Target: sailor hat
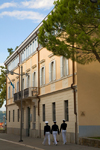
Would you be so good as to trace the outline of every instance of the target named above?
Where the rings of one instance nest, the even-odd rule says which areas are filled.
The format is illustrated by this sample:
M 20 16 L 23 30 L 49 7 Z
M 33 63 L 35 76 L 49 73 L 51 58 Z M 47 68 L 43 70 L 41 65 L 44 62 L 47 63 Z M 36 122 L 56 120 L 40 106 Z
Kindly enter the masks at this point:
M 49 121 L 45 121 L 45 124 L 49 123 L 47 122 Z

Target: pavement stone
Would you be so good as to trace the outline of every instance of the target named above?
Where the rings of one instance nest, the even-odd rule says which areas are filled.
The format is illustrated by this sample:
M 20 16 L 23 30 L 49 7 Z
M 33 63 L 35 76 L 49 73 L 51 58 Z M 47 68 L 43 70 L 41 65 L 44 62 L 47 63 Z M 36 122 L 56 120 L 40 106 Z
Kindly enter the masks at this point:
M 78 145 L 70 143 L 67 143 L 67 145 L 63 145 L 62 142 L 58 142 L 58 145 L 57 146 L 53 145 L 53 143 L 51 140 L 51 145 L 49 146 L 46 142 L 46 145 L 42 145 L 43 139 L 37 138 L 28 137 L 24 136 L 22 137 L 23 141 L 24 142 L 19 142 L 20 138 L 20 136 L 12 134 L 0 133 L 0 143 L 2 143 L 6 142 L 6 144 L 12 146 L 16 147 L 20 147 L 20 150 L 23 150 L 23 147 L 25 148 L 24 150 L 27 150 L 28 147 L 28 150 L 32 149 L 39 150 L 62 150 L 60 149 L 67 150 L 99 150 L 99 148 L 96 148 L 88 146 Z M 9 140 L 7 141 L 1 141 L 3 140 Z M 11 149 L 6 149 L 9 150 L 13 150 Z M 12 143 L 10 142 L 11 140 L 12 142 Z M 0 148 L 2 150 L 4 149 L 2 149 Z M 13 143 L 14 142 L 16 143 Z

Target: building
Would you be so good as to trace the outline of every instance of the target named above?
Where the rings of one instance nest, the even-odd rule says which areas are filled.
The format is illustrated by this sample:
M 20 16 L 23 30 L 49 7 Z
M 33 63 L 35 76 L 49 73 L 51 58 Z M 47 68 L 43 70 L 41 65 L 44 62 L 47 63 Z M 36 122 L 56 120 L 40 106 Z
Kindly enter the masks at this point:
M 50 125 L 52 125 L 54 120 L 56 120 L 59 128 L 63 118 L 65 118 L 67 123 L 67 138 L 68 142 L 74 143 L 78 137 L 87 136 L 96 136 L 100 135 L 100 121 L 99 119 L 100 111 L 99 88 L 100 90 L 99 77 L 100 72 L 98 68 L 100 63 L 94 62 L 89 65 L 85 65 L 83 66 L 75 63 L 74 74 L 73 73 L 73 64 L 71 60 L 67 60 L 62 56 L 56 56 L 45 48 L 38 44 L 38 33 L 39 27 L 43 24 L 41 23 L 22 43 L 16 50 L 5 62 L 6 67 L 9 71 L 13 71 L 16 73 L 21 74 L 21 66 L 23 67 L 22 74 L 23 72 L 22 81 L 22 115 L 23 135 L 34 137 L 43 137 L 43 131 L 46 119 L 48 120 Z M 15 88 L 12 87 L 10 83 L 7 77 L 7 99 L 6 103 L 7 113 L 7 133 L 20 134 L 20 124 L 21 102 L 21 76 L 16 74 L 11 73 L 14 75 L 9 74 L 8 76 L 12 82 Z M 72 86 L 73 82 L 73 75 L 75 76 L 75 80 L 74 85 L 75 91 L 73 92 Z M 76 95 L 76 105 L 74 102 L 74 94 Z M 77 115 L 75 115 L 75 106 L 76 108 Z M 61 141 L 61 135 L 60 138 Z

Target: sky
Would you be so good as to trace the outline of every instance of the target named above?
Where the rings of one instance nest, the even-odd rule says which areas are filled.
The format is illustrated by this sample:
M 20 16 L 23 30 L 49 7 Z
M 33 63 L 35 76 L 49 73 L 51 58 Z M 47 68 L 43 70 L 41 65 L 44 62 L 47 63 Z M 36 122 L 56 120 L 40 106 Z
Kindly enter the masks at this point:
M 17 45 L 18 47 L 31 33 L 39 24 L 48 14 L 53 8 L 54 6 L 53 4 L 54 0 L 0 0 L 0 65 L 4 65 L 3 64 L 6 59 L 8 55 L 7 47 L 8 48 L 13 48 L 14 51 Z M 1 107 L 0 110 L 4 111 L 5 109 L 4 105 L 2 109 Z

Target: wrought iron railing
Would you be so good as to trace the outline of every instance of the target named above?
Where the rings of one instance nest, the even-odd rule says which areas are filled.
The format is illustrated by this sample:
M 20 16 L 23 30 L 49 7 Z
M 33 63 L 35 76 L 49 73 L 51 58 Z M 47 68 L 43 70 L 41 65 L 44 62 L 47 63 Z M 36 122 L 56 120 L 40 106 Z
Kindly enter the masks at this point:
M 24 89 L 22 92 L 22 99 L 28 98 L 31 97 L 36 97 L 38 94 L 38 87 L 31 87 Z M 21 91 L 20 91 L 16 93 L 14 95 L 14 101 L 21 100 Z

